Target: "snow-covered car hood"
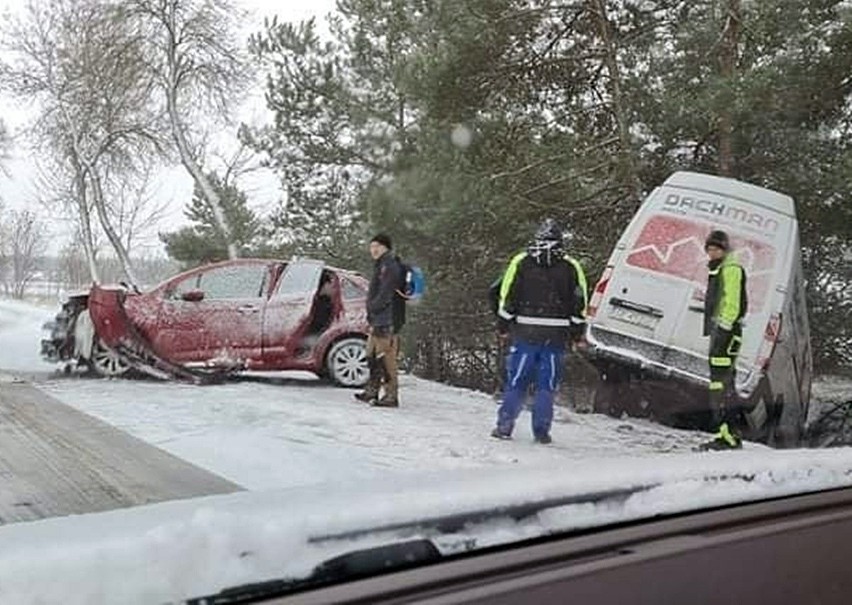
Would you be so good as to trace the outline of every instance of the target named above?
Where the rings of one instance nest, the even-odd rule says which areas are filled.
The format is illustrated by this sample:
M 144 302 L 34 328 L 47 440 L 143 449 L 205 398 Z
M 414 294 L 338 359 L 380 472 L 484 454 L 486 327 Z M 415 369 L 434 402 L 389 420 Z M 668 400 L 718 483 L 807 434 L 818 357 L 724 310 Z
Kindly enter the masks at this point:
M 663 455 L 638 459 L 590 459 L 582 473 L 557 467 L 469 470 L 436 474 L 413 473 L 377 482 L 325 485 L 260 492 L 246 492 L 4 526 L 0 527 L 0 603 L 152 603 L 209 595 L 228 587 L 272 579 L 305 577 L 326 560 L 344 553 L 415 538 L 428 538 L 443 555 L 545 535 L 640 518 L 846 486 L 852 484 L 852 448 L 821 451 L 762 451 L 691 455 Z

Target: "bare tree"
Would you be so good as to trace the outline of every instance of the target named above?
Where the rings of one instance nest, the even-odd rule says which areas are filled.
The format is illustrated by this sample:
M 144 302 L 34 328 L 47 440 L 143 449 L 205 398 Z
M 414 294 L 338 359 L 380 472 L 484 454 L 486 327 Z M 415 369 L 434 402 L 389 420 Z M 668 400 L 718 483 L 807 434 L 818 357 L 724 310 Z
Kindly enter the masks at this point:
M 92 212 L 91 203 L 88 195 L 85 174 L 70 162 L 64 163 L 63 158 L 46 155 L 37 164 L 38 168 L 37 189 L 39 193 L 38 201 L 49 212 L 55 213 L 58 209 L 71 218 L 75 225 L 74 231 L 75 250 L 81 252 L 91 281 L 99 284 L 101 280 L 96 256 L 99 245 L 96 241 L 96 232 L 92 229 L 91 216 Z
M 60 252 L 59 266 L 58 267 L 60 279 L 63 283 L 69 286 L 73 289 L 80 288 L 89 282 L 90 278 L 87 256 L 84 249 L 82 233 L 77 229 L 71 241 L 64 246 Z
M 228 243 L 228 256 L 234 259 L 238 253 L 218 193 L 208 178 L 204 166 L 203 148 L 200 144 L 204 136 L 192 130 L 191 125 L 199 118 L 227 121 L 235 101 L 239 99 L 250 74 L 235 35 L 237 23 L 243 14 L 228 0 L 130 0 L 149 46 L 150 61 L 160 88 L 169 124 L 172 141 L 182 163 L 209 204 L 219 229 Z
M 5 255 L 8 260 L 10 273 L 10 287 L 13 297 L 20 299 L 24 297 L 28 283 L 32 280 L 37 268 L 37 259 L 44 254 L 47 242 L 44 225 L 38 218 L 35 213 L 29 210 L 11 211 L 5 229 Z
M 0 173 L 8 174 L 5 163 L 9 158 L 10 149 L 12 144 L 11 137 L 3 120 L 0 120 Z
M 217 155 L 217 158 L 223 166 L 224 170 L 222 181 L 225 186 L 235 185 L 240 178 L 263 169 L 264 168 L 262 158 L 245 142 L 244 137 L 240 134 L 240 143 L 237 149 L 230 156 Z
M 93 279 L 97 279 L 90 225 L 90 211 L 94 209 L 100 225 L 116 254 L 129 281 L 137 283 L 130 257 L 108 211 L 104 175 L 135 170 L 137 157 L 159 149 L 156 137 L 152 134 L 155 117 L 149 111 L 152 82 L 142 52 L 142 43 L 134 29 L 114 3 L 98 0 L 36 0 L 30 4 L 25 17 L 7 26 L 6 39 L 10 41 L 19 61 L 5 73 L 14 90 L 22 97 L 39 99 L 41 112 L 33 130 L 41 146 L 58 155 L 59 163 L 70 166 L 73 196 L 76 201 Z
M 165 216 L 169 203 L 165 201 L 157 199 L 151 188 L 153 165 L 148 165 L 136 175 L 117 180 L 113 186 L 114 190 L 109 196 L 111 202 L 108 206 L 108 210 L 114 221 L 119 235 L 128 254 L 132 253 L 136 246 L 144 243 L 148 237 L 158 240 L 155 228 Z

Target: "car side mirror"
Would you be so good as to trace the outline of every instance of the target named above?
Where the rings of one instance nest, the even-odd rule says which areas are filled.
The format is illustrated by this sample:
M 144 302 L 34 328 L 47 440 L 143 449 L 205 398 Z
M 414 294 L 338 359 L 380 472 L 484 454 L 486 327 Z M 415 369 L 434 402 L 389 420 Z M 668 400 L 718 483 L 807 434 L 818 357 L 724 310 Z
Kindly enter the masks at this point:
M 202 301 L 206 297 L 203 291 L 198 289 L 194 289 L 186 292 L 182 293 L 181 297 L 183 301 L 192 302 L 198 302 Z

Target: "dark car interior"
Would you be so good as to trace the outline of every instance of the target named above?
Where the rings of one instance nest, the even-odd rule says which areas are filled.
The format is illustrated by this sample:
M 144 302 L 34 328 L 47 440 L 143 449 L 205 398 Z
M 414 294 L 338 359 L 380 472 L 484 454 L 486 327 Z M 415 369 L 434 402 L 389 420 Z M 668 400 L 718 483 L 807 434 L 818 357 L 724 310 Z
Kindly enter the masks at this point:
M 340 280 L 333 271 L 323 270 L 311 307 L 309 320 L 296 355 L 300 356 L 309 354 L 321 335 L 327 330 L 342 311 L 342 299 L 340 291 Z
M 307 334 L 309 336 L 322 334 L 331 324 L 340 311 L 339 280 L 331 271 L 323 270 L 319 285 L 315 294 L 311 311 L 311 320 Z

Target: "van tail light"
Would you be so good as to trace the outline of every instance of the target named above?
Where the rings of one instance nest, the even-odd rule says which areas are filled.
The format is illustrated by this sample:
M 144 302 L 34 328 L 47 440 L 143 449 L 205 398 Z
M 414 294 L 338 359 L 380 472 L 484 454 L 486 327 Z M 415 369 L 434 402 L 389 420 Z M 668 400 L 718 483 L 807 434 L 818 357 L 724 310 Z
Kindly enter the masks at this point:
M 592 296 L 587 309 L 587 318 L 591 318 L 595 316 L 598 309 L 601 303 L 604 293 L 608 286 L 612 273 L 612 266 L 608 266 L 604 271 L 600 279 L 595 286 Z
M 780 337 L 782 322 L 782 315 L 779 313 L 773 313 L 765 326 L 764 337 L 758 354 L 757 361 L 759 366 L 766 370 L 774 352 L 774 349 Z

